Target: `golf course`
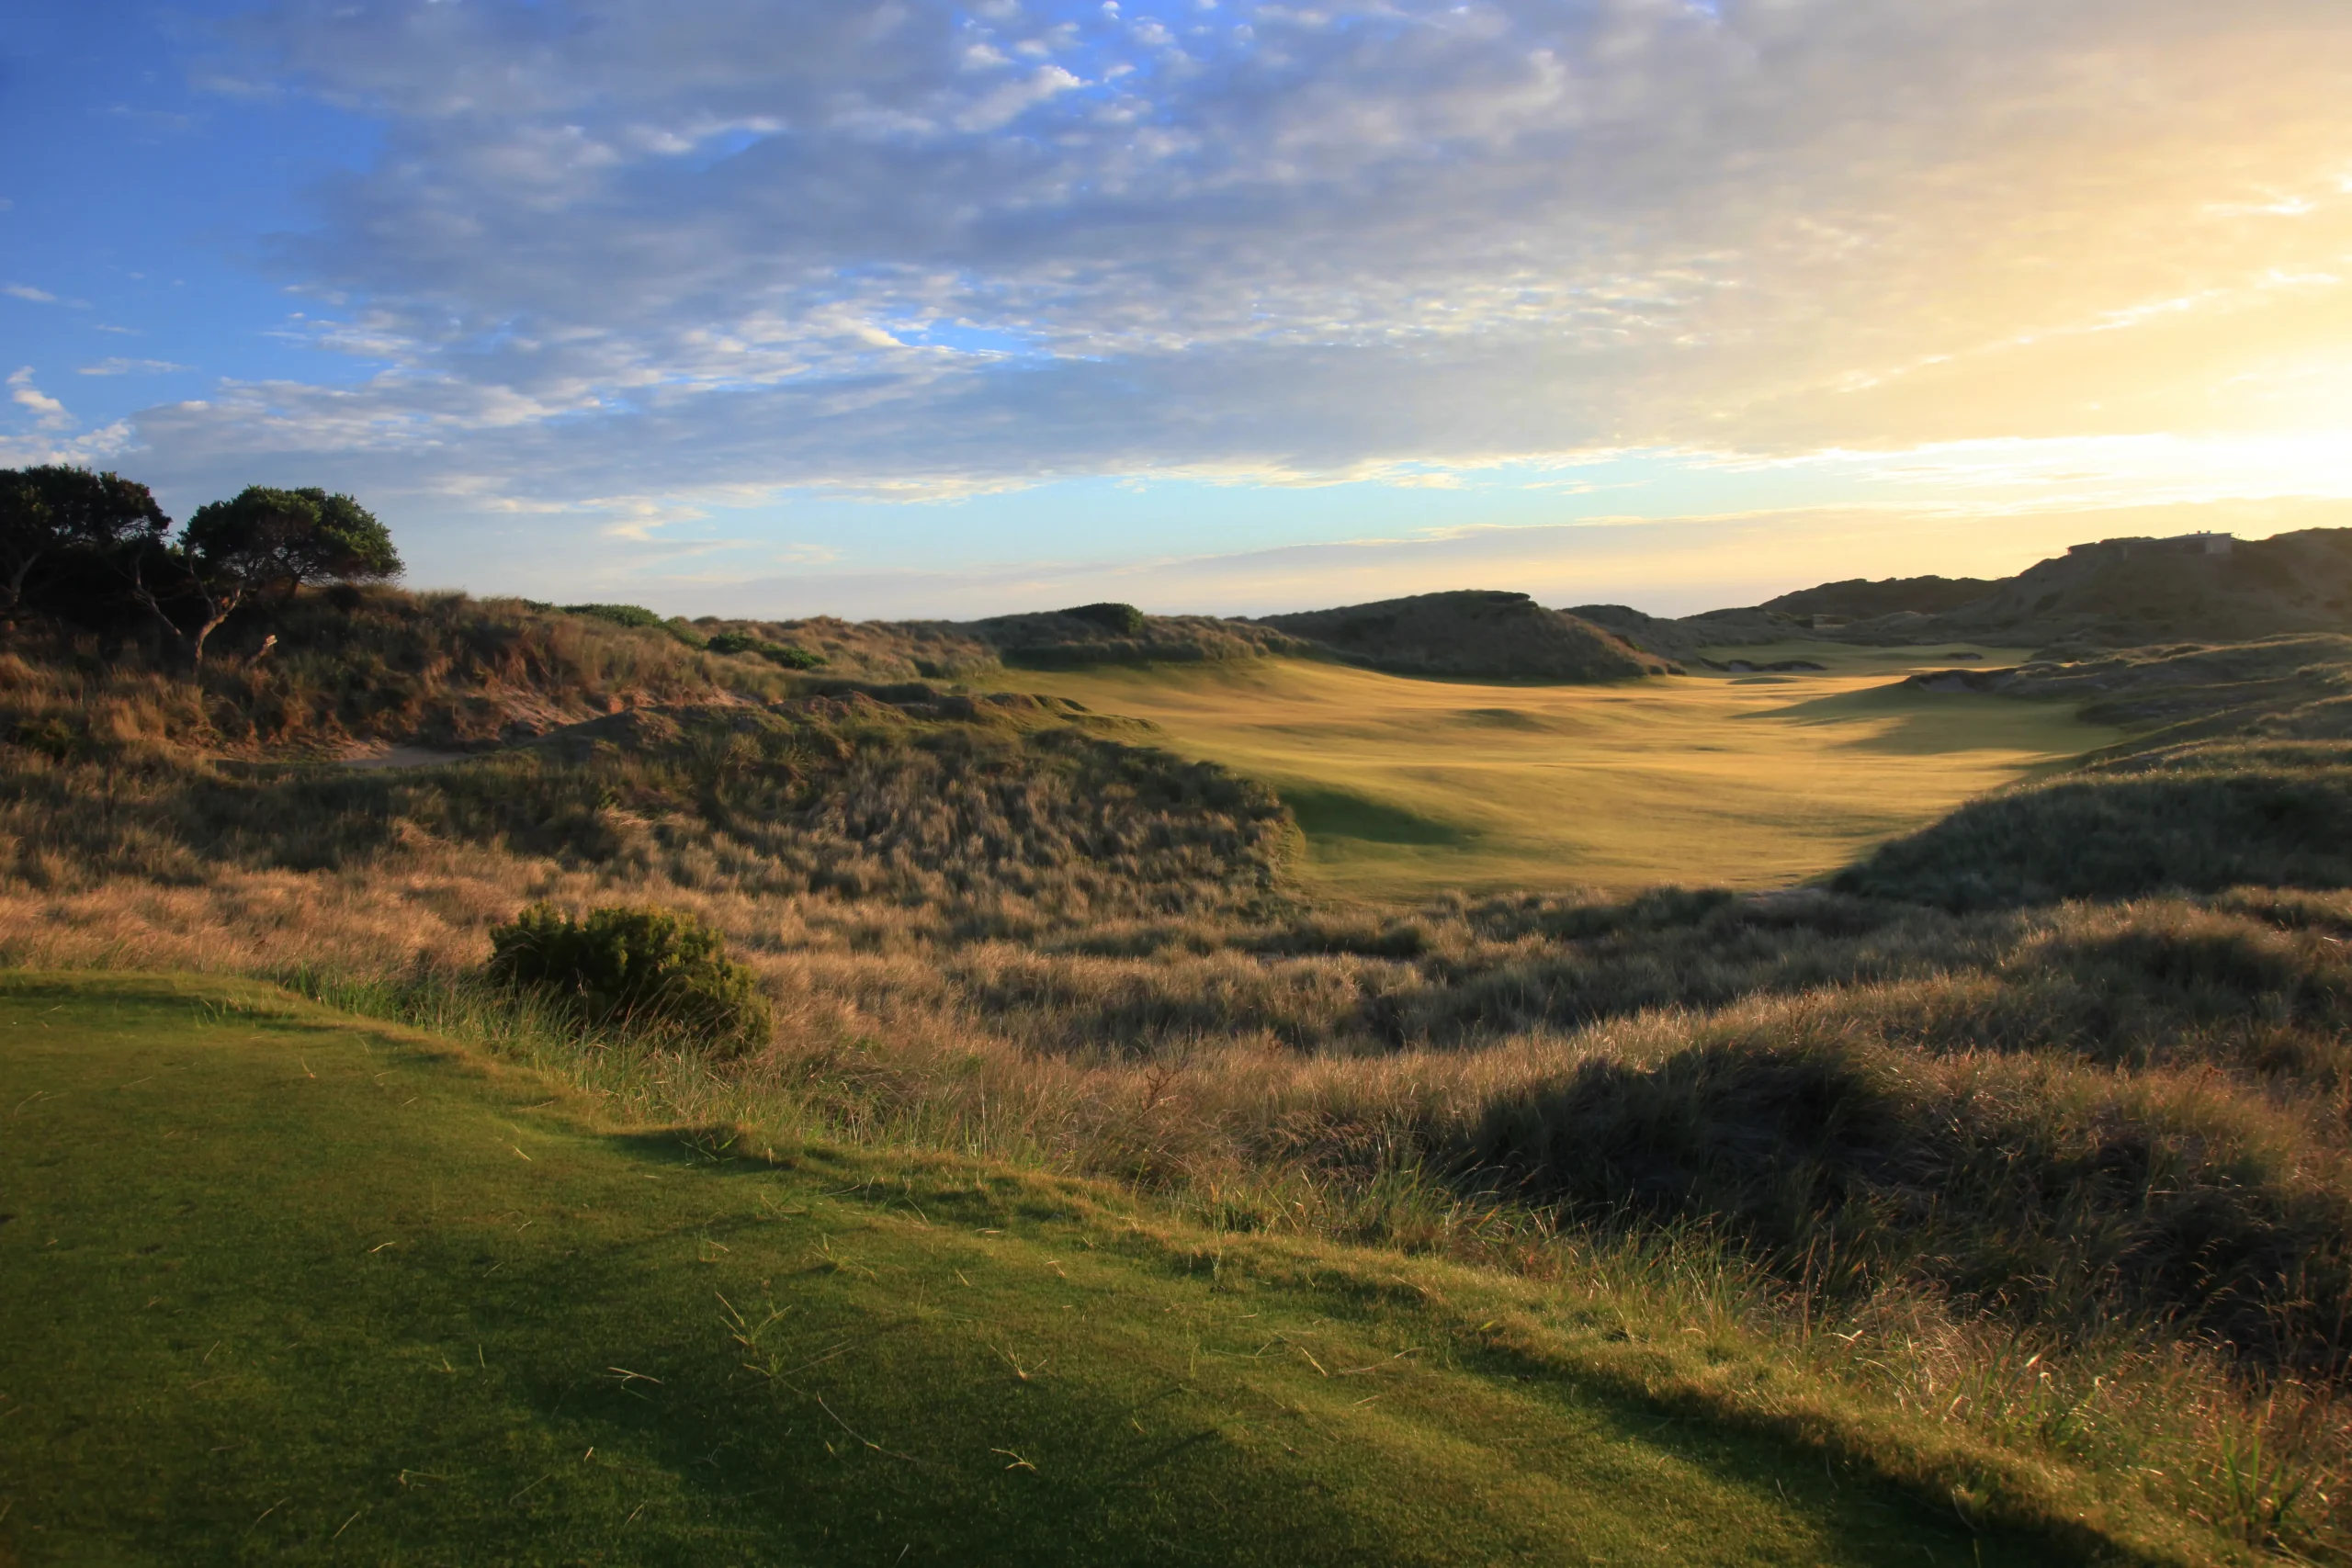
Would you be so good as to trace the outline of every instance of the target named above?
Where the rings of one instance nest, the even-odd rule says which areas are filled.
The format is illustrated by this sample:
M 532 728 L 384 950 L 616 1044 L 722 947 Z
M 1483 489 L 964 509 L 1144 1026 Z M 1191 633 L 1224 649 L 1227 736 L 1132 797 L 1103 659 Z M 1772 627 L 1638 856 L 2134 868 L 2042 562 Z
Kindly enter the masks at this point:
M 2030 660 L 2022 642 L 1797 640 L 1758 612 L 1737 644 L 1679 622 L 1636 660 L 1600 627 L 1506 593 L 1314 616 L 1330 637 L 1106 604 L 956 626 L 703 622 L 376 586 L 272 600 L 200 669 L 135 625 L 107 661 L 61 632 L 0 665 L 0 1562 L 1676 1564 L 2195 1564 L 2341 1557 L 2351 1465 L 2335 1400 L 2352 1369 L 2352 1190 L 2332 1112 L 2351 1077 L 2352 771 L 2335 738 L 2352 648 L 2325 634 Z M 1513 663 L 1634 662 L 1643 674 L 1502 675 Z
M 2352 0 L 22 0 L 0 8 L 0 1568 L 2352 1568 Z
M 1971 1564 L 2083 1562 L 2061 1543 L 1984 1529 L 1872 1476 L 1833 1441 L 1792 1442 L 1768 1419 L 1710 1423 L 1708 1380 L 1767 1377 L 1729 1326 L 1718 1343 L 1644 1349 L 1598 1301 L 1398 1257 L 1243 1238 L 1168 1222 L 1109 1188 L 951 1157 L 894 1158 L 830 1147 L 743 1148 L 730 1132 L 610 1127 L 564 1086 L 413 1032 L 355 1021 L 249 983 L 14 974 L 0 981 L 0 1269 L 8 1373 L 0 1393 L 0 1512 L 26 1562 L 984 1562 Z
M 1901 685 L 1913 671 L 2014 663 L 2023 651 L 1957 644 L 1948 651 L 1793 643 L 1715 651 L 1717 663 L 1810 663 L 1809 671 L 1723 672 L 1693 663 L 1686 675 L 1597 685 L 1437 682 L 1297 660 L 1098 669 L 1035 677 L 1035 689 L 1150 723 L 1148 740 L 1263 780 L 1275 786 L 1305 835 L 1304 877 L 1332 893 L 1363 897 L 1412 897 L 1441 889 L 1634 888 L 1673 882 L 1746 888 L 1780 886 L 1833 871 L 1869 845 L 1928 824 L 1962 802 L 2122 739 L 2122 731 L 2079 720 L 2072 705 L 2025 703 Z

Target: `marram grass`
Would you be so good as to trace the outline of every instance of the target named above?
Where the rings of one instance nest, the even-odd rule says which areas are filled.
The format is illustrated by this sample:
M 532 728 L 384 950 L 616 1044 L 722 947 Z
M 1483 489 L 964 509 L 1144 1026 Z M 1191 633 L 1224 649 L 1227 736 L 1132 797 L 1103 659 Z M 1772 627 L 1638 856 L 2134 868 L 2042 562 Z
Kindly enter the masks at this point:
M 1329 1562 L 2031 1563 L 2179 1557 L 2109 1544 L 2110 1519 L 2042 1517 L 2064 1480 L 1989 1460 L 1973 1486 L 1931 1500 L 1801 1401 L 1741 1419 L 1715 1384 L 1753 1376 L 1735 1332 L 1703 1346 L 1638 1341 L 1600 1301 L 1379 1254 L 1228 1235 L 1139 1212 L 1110 1191 L 971 1160 L 858 1153 L 814 1143 L 747 1151 L 735 1130 L 620 1127 L 565 1086 L 412 1031 L 356 1026 L 250 985 L 17 976 L 0 998 L 8 1293 L 0 1540 L 22 1562 Z

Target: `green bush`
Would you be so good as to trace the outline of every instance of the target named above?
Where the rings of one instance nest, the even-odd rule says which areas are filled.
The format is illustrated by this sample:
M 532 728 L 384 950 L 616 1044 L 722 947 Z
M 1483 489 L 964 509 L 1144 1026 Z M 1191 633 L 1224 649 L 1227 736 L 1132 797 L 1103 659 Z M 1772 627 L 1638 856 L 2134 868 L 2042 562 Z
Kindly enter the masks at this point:
M 733 1055 L 765 1043 L 773 1025 L 770 1006 L 749 969 L 726 955 L 720 934 L 691 915 L 651 907 L 605 907 L 577 921 L 545 903 L 526 908 L 513 922 L 492 930 L 489 975 L 495 981 L 540 993 L 574 1010 L 591 1025 L 617 1025 L 682 1034 L 716 1052 Z
M 687 647 L 700 649 L 706 646 L 703 637 L 683 617 L 665 618 L 645 607 L 630 604 L 592 603 L 560 606 L 565 613 L 587 616 L 633 629 L 662 630 Z
M 711 636 L 706 645 L 709 651 L 726 655 L 754 654 L 785 668 L 797 670 L 812 670 L 822 667 L 825 661 L 821 657 L 797 646 L 777 643 L 740 632 L 725 631 Z
M 1140 609 L 1131 604 L 1114 602 L 1101 602 L 1062 609 L 1057 614 L 1093 624 L 1115 634 L 1131 637 L 1140 634 L 1146 623 L 1146 616 Z

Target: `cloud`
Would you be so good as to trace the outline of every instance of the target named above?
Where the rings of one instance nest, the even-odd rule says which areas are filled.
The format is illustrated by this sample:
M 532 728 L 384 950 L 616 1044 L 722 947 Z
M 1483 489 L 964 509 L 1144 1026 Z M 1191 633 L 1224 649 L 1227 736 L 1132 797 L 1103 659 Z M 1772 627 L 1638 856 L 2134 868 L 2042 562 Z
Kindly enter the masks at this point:
M 1037 105 L 1044 104 L 1057 95 L 1086 85 L 1081 80 L 1059 65 L 1043 65 L 1018 80 L 1002 84 L 958 112 L 954 122 L 958 130 L 968 131 L 996 130 Z
M 17 406 L 31 411 L 38 427 L 46 431 L 72 429 L 77 422 L 59 400 L 40 391 L 32 384 L 33 369 L 28 366 L 7 377 L 7 384 L 11 390 L 11 400 Z
M 96 364 L 80 367 L 77 373 L 85 376 L 104 377 L 169 373 L 187 370 L 188 367 L 171 362 L 153 359 L 140 359 L 111 356 Z
M 86 465 L 106 461 L 139 445 L 131 421 L 119 420 L 94 430 L 76 432 L 80 423 L 61 401 L 35 386 L 33 367 L 24 367 L 6 378 L 11 404 L 31 416 L 28 432 L 14 435 L 0 434 L 0 466 L 19 467 L 51 463 Z
M 0 287 L 0 293 L 27 301 L 38 303 L 57 303 L 59 299 L 54 294 L 30 286 L 12 283 Z
M 46 464 L 90 465 L 105 463 L 140 446 L 132 421 L 121 418 L 96 429 L 79 430 L 80 421 L 58 400 L 36 387 L 34 368 L 24 366 L 6 378 L 11 404 L 30 416 L 28 430 L 17 434 L 0 434 L 0 466 L 21 467 Z
M 315 188 L 309 223 L 279 241 L 275 265 L 323 305 L 292 330 L 375 368 L 357 381 L 249 383 L 138 418 L 156 466 L 177 475 L 306 465 L 392 492 L 594 510 L 598 497 L 810 489 L 890 499 L 954 496 L 1079 475 L 1211 475 L 1288 484 L 1373 474 L 1430 486 L 1497 463 L 1630 446 L 1773 457 L 1970 441 L 2342 425 L 2333 366 L 2352 360 L 2352 196 L 2345 183 L 2340 105 L 2352 99 L 2352 18 L 2335 0 L 1981 0 L 1968 6 L 1853 6 L 1839 0 L 1378 0 L 1315 7 L 1036 7 L 650 0 L 276 0 L 240 20 L 238 81 L 321 97 L 381 118 L 382 156 Z

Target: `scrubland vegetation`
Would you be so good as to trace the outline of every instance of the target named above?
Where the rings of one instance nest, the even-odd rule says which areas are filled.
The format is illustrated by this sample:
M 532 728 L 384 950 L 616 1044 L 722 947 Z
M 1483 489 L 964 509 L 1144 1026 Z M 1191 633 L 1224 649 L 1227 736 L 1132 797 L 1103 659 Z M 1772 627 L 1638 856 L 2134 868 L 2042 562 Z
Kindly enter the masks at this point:
M 246 981 L 0 975 L 0 1089 L 12 1113 L 0 1154 L 7 1352 L 0 1359 L 0 1537 L 27 1561 L 603 1562 L 1360 1564 L 1532 1561 L 1751 1564 L 1763 1568 L 2085 1562 L 2093 1543 L 1962 1517 L 1943 1496 L 1906 1496 L 1865 1461 L 1660 1405 L 1656 1351 L 1609 1333 L 1609 1303 L 1432 1258 L 1194 1226 L 1113 1187 L 968 1157 L 836 1145 L 749 1150 L 733 1128 L 630 1126 L 551 1082 L 435 1037 L 340 1016 Z M 1709 1336 L 1707 1365 L 1759 1361 L 1728 1329 Z
M 200 673 L 153 632 L 18 628 L 0 676 L 0 956 L 28 968 L 170 970 L 272 980 L 336 1008 L 421 1026 L 566 1081 L 612 1125 L 717 1128 L 742 1148 L 963 1160 L 1107 1184 L 1175 1224 L 1323 1260 L 1418 1258 L 1512 1313 L 1567 1313 L 1582 1359 L 1644 1400 L 1859 1464 L 1966 1519 L 2147 1562 L 2350 1555 L 2352 1224 L 2352 769 L 2335 729 L 2341 652 L 2304 638 L 2261 655 L 2183 647 L 1945 684 L 2100 682 L 2115 723 L 2085 764 L 1989 795 L 1805 888 L 1454 892 L 1351 902 L 1302 879 L 1302 818 L 1271 784 L 1157 745 L 1164 732 L 1108 712 L 1095 676 L 991 694 L 986 682 L 850 680 L 844 664 L 944 666 L 937 631 L 683 623 L 374 589 L 293 594 L 263 622 L 230 622 Z M 718 1053 L 626 1006 L 568 1006 L 488 967 L 492 931 L 534 905 L 544 927 L 612 905 L 661 908 L 717 934 L 756 985 L 768 1024 Z M 2014 704 L 2036 724 L 2068 724 L 2064 710 L 1926 683 L 1902 694 L 1902 727 L 1931 727 L 1933 703 Z M 1141 658 L 1121 606 L 1086 606 L 1106 661 Z M 391 746 L 425 766 L 350 768 Z M 788 645 L 826 663 L 797 671 L 765 649 Z M 1251 656 L 1204 636 L 1200 661 Z
M 1215 1229 L 1436 1255 L 1611 1301 L 1623 1333 L 1655 1344 L 1722 1324 L 1791 1361 L 1856 1452 L 1894 1433 L 1891 1472 L 2022 1524 L 2090 1508 L 2118 1540 L 2170 1540 L 2177 1517 L 2218 1541 L 2333 1550 L 2352 1277 L 2352 1170 L 2346 1170 L 2352 895 L 2231 885 L 2290 864 L 2342 798 L 2343 773 L 2319 752 L 2292 753 L 2306 815 L 2263 807 L 2275 861 L 2256 866 L 2236 830 L 2183 835 L 2204 813 L 2103 805 L 2102 902 L 2062 903 L 2002 863 L 2049 874 L 2048 833 L 2082 841 L 2081 799 L 2157 777 L 2234 789 L 2284 767 L 2276 750 L 2136 771 L 2127 758 L 1983 804 L 1859 865 L 1849 891 L 1450 897 L 1375 907 L 1307 899 L 1284 873 L 1299 836 L 1271 789 L 1148 746 L 1149 732 L 1046 698 L 834 683 L 592 617 L 379 592 L 352 607 L 298 604 L 271 660 L 191 681 L 129 650 L 20 646 L 6 665 L 0 925 L 11 963 L 240 973 L 490 1044 L 575 1081 L 620 1118 L 739 1126 L 756 1142 L 938 1150 L 1123 1182 Z M 756 975 L 777 1017 L 772 1042 L 739 1061 L 717 1060 L 518 998 L 483 975 L 491 928 L 533 905 L 662 904 L 710 922 Z M 513 743 L 437 767 L 358 772 L 319 761 L 357 742 L 481 743 Z M 1724 1409 L 1767 1410 L 1778 1393 L 1717 1390 Z M 1985 851 L 1982 818 L 2021 844 L 2007 863 Z

